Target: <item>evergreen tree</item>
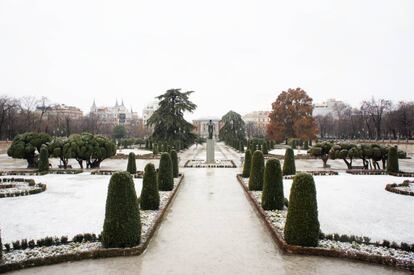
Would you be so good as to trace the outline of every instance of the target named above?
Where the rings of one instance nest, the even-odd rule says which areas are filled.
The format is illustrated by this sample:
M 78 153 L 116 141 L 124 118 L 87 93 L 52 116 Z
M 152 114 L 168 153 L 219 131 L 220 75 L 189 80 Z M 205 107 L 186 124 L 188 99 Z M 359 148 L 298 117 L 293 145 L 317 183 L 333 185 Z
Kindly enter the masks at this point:
M 266 155 L 268 154 L 268 149 L 266 141 L 264 144 L 263 142 L 262 151 L 265 156 Z
M 130 152 L 128 156 L 127 171 L 128 172 L 133 175 L 137 173 L 136 164 L 136 157 L 135 153 L 131 152 Z
M 252 191 L 261 191 L 263 187 L 264 167 L 264 157 L 262 152 L 258 150 L 253 154 L 251 167 L 249 181 L 249 190 Z
M 242 177 L 246 178 L 250 177 L 251 163 L 251 159 L 252 157 L 251 152 L 250 150 L 246 150 L 245 155 L 244 161 L 244 165 L 242 175 Z
M 284 200 L 283 183 L 281 167 L 279 160 L 275 159 L 269 159 L 266 164 L 264 175 L 264 179 L 262 197 L 262 208 L 265 210 L 282 210 L 284 205 Z
M 389 173 L 395 173 L 399 172 L 399 163 L 398 154 L 398 150 L 396 146 L 391 146 L 388 151 L 387 171 Z
M 171 156 L 173 171 L 173 177 L 176 178 L 179 176 L 179 172 L 178 159 L 177 152 L 175 150 L 171 150 L 170 156 Z
M 219 138 L 234 148 L 239 145 L 237 144 L 236 146 L 233 142 L 237 140 L 244 140 L 246 135 L 245 130 L 245 124 L 240 114 L 237 113 L 233 111 L 230 111 L 224 115 L 221 119 L 222 126 L 219 131 Z
M 291 148 L 287 148 L 285 154 L 283 166 L 283 175 L 295 175 L 296 172 L 295 163 L 294 153 L 292 149 Z
M 49 169 L 49 165 L 48 150 L 46 145 L 42 145 L 40 151 L 40 157 L 38 167 L 39 172 L 47 172 Z
M 138 201 L 132 176 L 127 172 L 117 172 L 112 175 L 108 188 L 105 217 L 102 234 L 102 245 L 106 248 L 119 248 L 136 246 L 140 243 L 141 231 L 141 225 Z
M 169 154 L 167 153 L 162 153 L 159 165 L 158 180 L 158 186 L 160 191 L 169 191 L 173 190 L 174 185 L 173 174 L 173 170 L 171 158 Z
M 155 210 L 159 209 L 160 202 L 160 198 L 159 193 L 156 177 L 155 166 L 151 163 L 149 163 L 145 166 L 143 180 L 143 185 L 140 198 L 140 205 L 142 210 Z
M 284 232 L 285 239 L 288 244 L 295 245 L 312 247 L 316 247 L 318 244 L 320 229 L 318 218 L 316 190 L 312 175 L 304 173 L 299 173 L 294 177 L 290 193 L 288 212 Z

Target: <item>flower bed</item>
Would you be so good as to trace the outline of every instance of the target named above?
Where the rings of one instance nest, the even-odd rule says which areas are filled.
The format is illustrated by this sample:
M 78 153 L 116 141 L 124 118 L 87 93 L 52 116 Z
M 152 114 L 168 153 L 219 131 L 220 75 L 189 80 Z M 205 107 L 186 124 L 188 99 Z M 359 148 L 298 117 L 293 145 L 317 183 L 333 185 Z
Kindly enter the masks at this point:
M 22 196 L 31 195 L 43 192 L 46 190 L 46 185 L 41 183 L 36 184 L 33 179 L 13 178 L 0 178 L 0 198 L 15 197 Z
M 49 239 L 55 240 L 51 246 L 45 246 L 44 239 L 40 246 L 36 244 L 34 248 L 18 249 L 12 249 L 4 251 L 3 256 L 3 261 L 0 265 L 0 273 L 36 266 L 47 265 L 71 261 L 109 257 L 126 256 L 132 256 L 139 255 L 145 250 L 148 245 L 150 240 L 159 226 L 167 210 L 175 196 L 180 186 L 184 176 L 174 179 L 174 190 L 165 192 L 160 191 L 160 210 L 140 210 L 141 220 L 141 243 L 137 246 L 129 248 L 103 248 L 99 241 L 99 237 L 91 238 L 86 241 L 84 237 L 80 238 L 79 236 L 84 236 L 87 234 L 80 234 L 74 237 L 71 242 L 63 243 L 56 237 L 49 237 Z M 96 234 L 88 234 L 93 237 Z
M 403 183 L 399 184 L 394 184 L 396 183 L 391 184 L 387 184 L 385 188 L 387 191 L 399 194 L 406 195 L 414 196 L 414 181 L 405 180 Z
M 252 192 L 248 190 L 248 179 L 237 175 L 237 179 L 245 192 L 249 200 L 255 208 L 269 230 L 273 239 L 282 250 L 289 253 L 322 256 L 345 258 L 373 263 L 377 263 L 414 271 L 414 245 L 408 245 L 406 244 L 396 245 L 394 249 L 391 244 L 381 243 L 371 243 L 362 237 L 358 238 L 363 241 L 357 242 L 357 238 L 352 242 L 347 242 L 339 241 L 339 239 L 327 237 L 328 236 L 335 236 L 335 234 L 327 235 L 322 233 L 323 237 L 319 242 L 318 247 L 304 247 L 287 244 L 284 238 L 284 227 L 287 213 L 286 209 L 282 210 L 268 211 L 263 210 L 260 203 L 261 199 L 261 191 L 256 191 Z M 349 237 L 344 239 L 350 240 L 354 238 Z
M 116 172 L 120 172 L 116 170 L 107 170 L 97 169 L 99 170 L 95 170 L 91 171 L 91 175 L 111 175 L 115 173 Z M 136 178 L 143 178 L 144 171 L 137 171 L 137 173 L 133 175 L 135 179 Z
M 185 163 L 184 167 L 189 168 L 237 168 L 237 167 L 233 160 L 216 160 L 215 163 L 207 163 L 203 160 L 189 160 Z

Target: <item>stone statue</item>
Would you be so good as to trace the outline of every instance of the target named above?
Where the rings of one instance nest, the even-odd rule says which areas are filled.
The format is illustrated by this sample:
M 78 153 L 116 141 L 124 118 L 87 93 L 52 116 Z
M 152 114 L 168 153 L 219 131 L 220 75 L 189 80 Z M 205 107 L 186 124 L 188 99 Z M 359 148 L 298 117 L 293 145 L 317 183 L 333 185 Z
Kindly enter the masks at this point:
M 212 120 L 210 120 L 208 126 L 208 139 L 212 139 L 213 137 L 213 132 L 214 126 Z

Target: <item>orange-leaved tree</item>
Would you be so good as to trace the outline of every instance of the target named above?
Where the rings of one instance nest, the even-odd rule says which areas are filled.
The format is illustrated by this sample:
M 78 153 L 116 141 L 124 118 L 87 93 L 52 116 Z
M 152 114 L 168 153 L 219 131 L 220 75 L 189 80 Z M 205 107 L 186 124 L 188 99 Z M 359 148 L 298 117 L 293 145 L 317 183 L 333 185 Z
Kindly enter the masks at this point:
M 288 91 L 283 91 L 272 104 L 272 111 L 269 116 L 270 118 L 270 122 L 267 129 L 267 133 L 270 138 L 280 142 L 288 138 L 298 138 L 302 140 L 309 140 L 316 137 L 317 129 L 317 125 L 315 120 L 312 116 L 312 112 L 313 108 L 312 103 L 312 98 L 308 96 L 304 90 L 300 88 L 288 89 Z

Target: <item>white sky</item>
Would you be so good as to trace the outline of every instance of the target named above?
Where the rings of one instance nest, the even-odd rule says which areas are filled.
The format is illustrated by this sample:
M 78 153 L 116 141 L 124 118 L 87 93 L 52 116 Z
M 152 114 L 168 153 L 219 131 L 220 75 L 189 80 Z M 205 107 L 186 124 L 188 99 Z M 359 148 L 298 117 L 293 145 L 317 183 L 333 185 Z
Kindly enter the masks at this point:
M 114 1 L 0 0 L 0 93 L 16 96 L 46 96 L 55 102 L 78 106 L 87 112 L 95 97 L 98 105 L 111 105 L 123 98 L 127 106 L 139 111 L 156 96 L 171 88 L 196 91 L 191 98 L 199 107 L 191 118 L 206 116 L 220 116 L 231 109 L 243 114 L 255 110 L 266 110 L 283 89 L 302 87 L 316 102 L 334 97 L 354 105 L 373 95 L 397 100 L 414 100 L 414 0 L 366 1 L 357 0 L 329 1 L 224 0 Z

